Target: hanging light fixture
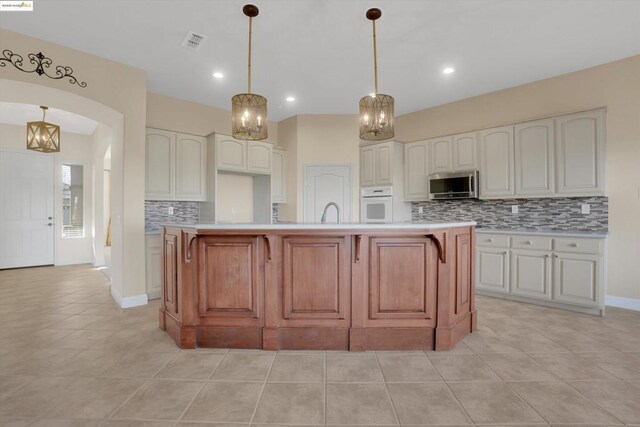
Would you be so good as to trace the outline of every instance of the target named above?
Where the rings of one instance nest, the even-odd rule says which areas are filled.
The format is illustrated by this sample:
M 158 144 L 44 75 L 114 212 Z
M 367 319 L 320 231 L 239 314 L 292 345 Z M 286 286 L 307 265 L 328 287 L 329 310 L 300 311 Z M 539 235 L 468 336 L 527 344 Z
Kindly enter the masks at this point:
M 265 97 L 251 93 L 251 59 L 252 19 L 258 15 L 259 11 L 258 7 L 249 4 L 243 7 L 243 13 L 249 17 L 249 38 L 248 61 L 248 88 L 247 93 L 238 94 L 232 97 L 232 134 L 234 138 L 245 140 L 261 140 L 266 139 L 268 134 L 267 123 L 267 100 Z
M 394 97 L 378 93 L 377 53 L 376 44 L 376 20 L 381 17 L 381 9 L 373 8 L 366 11 L 366 18 L 372 21 L 373 27 L 374 76 L 375 88 L 375 92 L 368 96 L 363 97 L 359 103 L 360 134 L 360 138 L 364 140 L 379 141 L 389 139 L 394 137 Z
M 45 117 L 48 106 L 39 106 L 43 111 L 43 116 L 42 121 L 28 122 L 27 125 L 27 149 L 47 153 L 60 151 L 60 126 L 46 122 Z

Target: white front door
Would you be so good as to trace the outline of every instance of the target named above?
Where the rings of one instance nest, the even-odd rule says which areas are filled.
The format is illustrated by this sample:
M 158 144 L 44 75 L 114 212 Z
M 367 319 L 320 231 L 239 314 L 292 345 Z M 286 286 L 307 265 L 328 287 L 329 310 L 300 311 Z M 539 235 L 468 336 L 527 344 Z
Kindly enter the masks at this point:
M 54 157 L 48 154 L 12 152 L 0 152 L 0 269 L 54 264 L 54 228 L 53 224 L 54 206 Z
M 351 169 L 351 165 L 305 165 L 304 190 L 304 222 L 320 222 L 325 205 L 330 202 L 335 202 L 340 207 L 341 219 L 342 222 L 351 222 L 351 213 L 352 197 L 351 190 L 352 184 Z M 326 223 L 337 223 L 336 209 L 333 206 L 328 209 Z

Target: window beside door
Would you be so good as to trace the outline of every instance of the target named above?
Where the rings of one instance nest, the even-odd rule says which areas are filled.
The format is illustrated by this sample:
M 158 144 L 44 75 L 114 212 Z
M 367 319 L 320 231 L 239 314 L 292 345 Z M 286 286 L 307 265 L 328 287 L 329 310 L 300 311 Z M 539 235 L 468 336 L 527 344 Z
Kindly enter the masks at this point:
M 62 164 L 62 210 L 63 216 L 62 238 L 82 238 L 85 236 L 84 225 L 84 214 L 83 210 L 84 206 L 83 187 L 83 165 Z

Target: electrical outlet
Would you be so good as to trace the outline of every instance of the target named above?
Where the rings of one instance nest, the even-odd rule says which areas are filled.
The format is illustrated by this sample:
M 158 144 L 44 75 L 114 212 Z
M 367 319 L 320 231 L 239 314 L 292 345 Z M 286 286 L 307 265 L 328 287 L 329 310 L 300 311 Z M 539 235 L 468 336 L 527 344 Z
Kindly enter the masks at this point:
M 515 214 L 519 213 L 519 205 L 511 205 L 511 213 Z
M 418 206 L 418 213 L 420 214 L 424 213 L 424 209 L 421 205 L 419 208 Z
M 168 206 L 168 214 L 170 215 L 174 215 L 174 209 L 171 205 L 169 208 Z
M 581 207 L 581 213 L 587 215 L 585 214 L 590 214 L 590 205 L 588 204 L 582 204 Z

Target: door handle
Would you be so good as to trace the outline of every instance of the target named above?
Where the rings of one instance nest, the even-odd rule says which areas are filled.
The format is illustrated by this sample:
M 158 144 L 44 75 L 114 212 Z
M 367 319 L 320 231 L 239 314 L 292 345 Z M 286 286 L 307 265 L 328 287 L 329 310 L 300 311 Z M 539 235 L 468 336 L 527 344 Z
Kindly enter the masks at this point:
M 48 225 L 50 227 L 54 224 L 50 222 L 46 225 Z
M 48 220 L 52 220 L 54 218 L 50 216 L 49 215 Z

